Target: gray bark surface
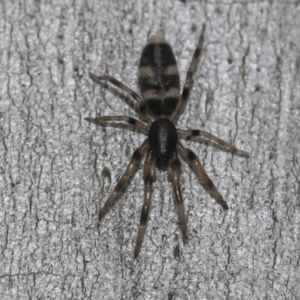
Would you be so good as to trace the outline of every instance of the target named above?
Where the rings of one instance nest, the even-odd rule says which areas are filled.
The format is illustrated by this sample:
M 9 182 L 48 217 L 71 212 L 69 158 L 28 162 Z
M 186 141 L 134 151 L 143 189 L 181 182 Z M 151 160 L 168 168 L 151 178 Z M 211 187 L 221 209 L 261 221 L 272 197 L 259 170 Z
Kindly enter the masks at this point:
M 300 1 L 123 1 L 4 1 L 0 5 L 0 230 L 0 299 L 300 299 L 300 153 Z M 182 85 L 203 24 L 206 22 L 205 49 L 194 77 L 194 85 L 187 105 L 177 127 L 206 130 L 250 153 L 249 159 L 232 155 L 209 143 L 187 141 L 182 143 L 197 153 L 207 172 L 229 205 L 225 213 L 203 188 L 194 174 L 186 164 L 182 163 L 182 188 L 188 221 L 189 243 L 183 245 L 172 193 L 172 187 L 165 173 L 158 173 L 147 230 L 139 259 L 133 260 L 133 252 L 143 199 L 142 167 L 137 173 L 123 195 L 98 226 L 97 213 L 125 169 L 135 148 L 143 142 L 144 136 L 124 125 L 98 126 L 86 122 L 83 118 L 101 115 L 128 115 L 137 118 L 135 102 L 116 88 L 97 85 L 89 79 L 89 72 L 111 75 L 137 91 L 137 66 L 142 49 L 149 37 L 157 33 L 163 34 L 172 46 L 178 62 Z

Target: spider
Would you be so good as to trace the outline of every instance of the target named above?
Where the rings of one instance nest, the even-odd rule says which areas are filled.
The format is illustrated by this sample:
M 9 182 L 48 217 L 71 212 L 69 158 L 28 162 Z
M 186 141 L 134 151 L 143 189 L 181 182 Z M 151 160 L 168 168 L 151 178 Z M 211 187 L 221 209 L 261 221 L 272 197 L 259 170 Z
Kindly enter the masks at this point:
M 144 48 L 140 60 L 138 81 L 141 92 L 141 96 L 118 80 L 108 75 L 100 76 L 90 73 L 90 78 L 95 82 L 100 84 L 105 80 L 116 86 L 130 95 L 139 105 L 140 116 L 147 121 L 147 124 L 127 116 L 102 116 L 94 118 L 84 118 L 89 122 L 100 124 L 111 121 L 122 121 L 128 123 L 148 136 L 141 146 L 134 151 L 130 162 L 114 189 L 103 206 L 99 211 L 99 222 L 105 216 L 111 206 L 114 205 L 120 194 L 134 174 L 142 159 L 146 155 L 143 168 L 144 188 L 144 200 L 133 258 L 138 258 L 147 224 L 153 190 L 153 183 L 156 179 L 156 169 L 168 171 L 174 190 L 174 198 L 177 208 L 180 226 L 184 244 L 187 240 L 187 226 L 180 184 L 181 165 L 180 156 L 190 165 L 209 194 L 227 211 L 228 206 L 205 171 L 196 155 L 192 150 L 185 148 L 179 140 L 181 138 L 186 139 L 197 136 L 206 138 L 222 146 L 234 154 L 249 158 L 249 153 L 238 149 L 221 139 L 207 132 L 199 130 L 189 130 L 176 129 L 175 124 L 185 107 L 192 84 L 192 77 L 198 63 L 203 48 L 205 29 L 205 24 L 203 24 L 201 34 L 187 73 L 185 82 L 181 96 L 180 91 L 179 73 L 173 52 L 169 44 L 160 36 L 153 36 Z

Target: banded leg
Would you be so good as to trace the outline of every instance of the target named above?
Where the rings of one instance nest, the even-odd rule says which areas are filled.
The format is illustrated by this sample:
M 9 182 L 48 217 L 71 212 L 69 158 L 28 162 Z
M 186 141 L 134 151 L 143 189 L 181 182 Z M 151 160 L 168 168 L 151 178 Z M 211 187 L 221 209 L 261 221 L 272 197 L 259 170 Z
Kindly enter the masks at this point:
M 201 54 L 203 49 L 204 37 L 206 25 L 204 23 L 203 25 L 200 37 L 198 43 L 188 70 L 185 83 L 183 89 L 181 97 L 175 110 L 172 114 L 170 120 L 174 122 L 182 112 L 186 104 L 189 94 L 189 92 L 193 82 L 192 77 L 196 68 Z
M 174 156 L 174 157 L 171 163 L 170 170 L 170 177 L 172 181 L 173 185 L 175 199 L 175 203 L 177 207 L 177 210 L 179 218 L 180 226 L 182 233 L 183 242 L 185 243 L 187 240 L 187 226 L 184 206 L 181 192 L 180 181 L 181 167 L 181 163 L 178 157 L 178 155 L 175 151 Z
M 99 214 L 99 222 L 103 218 L 110 208 L 110 207 L 114 205 L 119 195 L 122 190 L 126 185 L 133 175 L 137 168 L 141 160 L 148 149 L 149 148 L 149 144 L 148 139 L 146 139 L 141 146 L 136 149 L 133 154 L 131 160 L 124 173 L 118 182 L 116 186 L 102 208 L 100 209 Z
M 135 100 L 139 103 L 140 114 L 146 118 L 150 118 L 153 122 L 153 118 L 149 116 L 145 102 L 140 95 L 139 95 L 134 91 L 113 77 L 108 75 L 98 76 L 92 73 L 89 73 L 90 78 L 95 82 L 99 84 L 103 82 L 102 81 L 106 80 L 110 82 L 114 85 L 116 86 L 127 93 Z
M 143 174 L 144 172 L 144 202 L 141 214 L 140 223 L 137 236 L 136 244 L 134 252 L 134 259 L 135 257 L 136 259 L 139 254 L 143 240 L 147 225 L 147 222 L 149 214 L 151 202 L 151 199 L 153 191 L 153 183 L 155 180 L 153 172 L 153 169 L 155 157 L 152 152 L 153 151 L 149 150 L 148 151 L 144 165 Z
M 99 116 L 101 117 L 93 118 L 85 118 L 86 121 L 99 125 L 100 125 L 104 122 L 115 121 L 122 121 L 126 122 L 135 127 L 143 132 L 147 134 L 149 130 L 149 127 L 136 119 L 126 116 Z
M 213 183 L 206 173 L 204 169 L 196 155 L 193 151 L 187 148 L 184 148 L 182 144 L 178 141 L 177 145 L 176 147 L 179 153 L 182 157 L 184 159 L 190 163 L 191 167 L 192 167 L 207 191 L 223 208 L 224 210 L 228 210 L 228 206 L 221 195 L 217 190 Z
M 251 155 L 247 152 L 242 150 L 239 150 L 235 147 L 223 140 L 207 132 L 199 130 L 185 130 L 177 129 L 177 131 L 179 138 L 190 138 L 196 136 L 201 136 L 213 141 L 214 142 L 222 146 L 223 146 L 229 150 L 234 154 L 246 157 L 248 157 Z

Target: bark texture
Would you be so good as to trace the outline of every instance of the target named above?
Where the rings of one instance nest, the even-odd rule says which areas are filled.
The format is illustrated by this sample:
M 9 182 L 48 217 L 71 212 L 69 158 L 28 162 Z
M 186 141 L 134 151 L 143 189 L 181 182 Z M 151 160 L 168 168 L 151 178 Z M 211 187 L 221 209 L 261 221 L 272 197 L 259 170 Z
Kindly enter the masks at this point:
M 0 299 L 300 299 L 300 293 L 300 151 L 300 1 L 141 1 L 93 0 L 55 1 L 4 1 L 0 5 L 0 289 Z M 182 84 L 203 24 L 206 22 L 205 49 L 194 77 L 194 85 L 187 105 L 177 127 L 206 130 L 250 153 L 250 159 L 231 155 L 202 140 L 183 142 L 197 154 L 206 171 L 228 204 L 229 210 L 225 212 L 209 195 L 186 164 L 182 163 L 182 191 L 188 223 L 188 242 L 183 246 L 171 185 L 165 173 L 157 173 L 148 227 L 139 258 L 134 261 L 133 254 L 143 200 L 143 184 L 141 167 L 124 194 L 97 227 L 97 214 L 123 172 L 133 152 L 144 140 L 144 136 L 124 125 L 101 127 L 85 122 L 84 118 L 99 115 L 137 115 L 134 101 L 113 87 L 98 86 L 89 79 L 89 71 L 99 75 L 109 74 L 137 91 L 137 66 L 142 49 L 149 37 L 158 33 L 163 34 L 172 46 L 178 62 Z

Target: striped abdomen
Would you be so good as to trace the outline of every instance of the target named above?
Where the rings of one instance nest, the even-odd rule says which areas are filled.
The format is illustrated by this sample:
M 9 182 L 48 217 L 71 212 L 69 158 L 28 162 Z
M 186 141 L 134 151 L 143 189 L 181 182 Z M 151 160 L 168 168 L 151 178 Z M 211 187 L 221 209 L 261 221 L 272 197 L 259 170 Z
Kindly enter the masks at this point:
M 171 48 L 162 37 L 155 36 L 151 38 L 143 50 L 140 61 L 139 68 L 139 85 L 141 90 L 141 94 L 151 112 L 156 116 L 169 115 L 175 110 L 180 97 L 180 87 L 179 74 L 175 58 Z

